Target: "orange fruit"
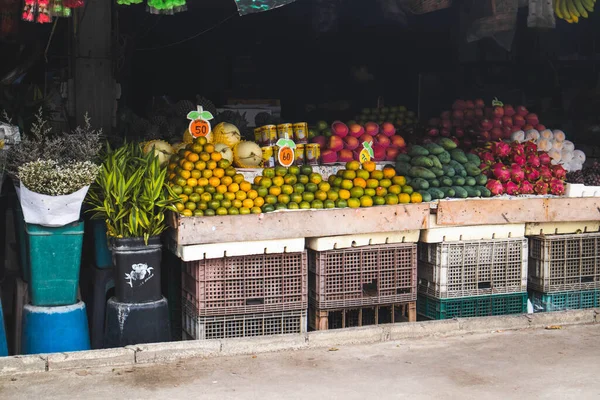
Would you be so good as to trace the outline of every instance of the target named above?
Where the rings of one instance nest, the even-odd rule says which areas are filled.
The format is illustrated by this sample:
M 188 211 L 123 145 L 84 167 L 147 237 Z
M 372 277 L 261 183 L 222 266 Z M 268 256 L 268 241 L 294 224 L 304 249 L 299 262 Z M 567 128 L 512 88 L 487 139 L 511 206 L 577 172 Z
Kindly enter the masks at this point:
M 197 163 L 195 162 L 199 161 L 199 155 L 195 153 L 189 153 L 186 158 L 188 162 Z
M 179 172 L 179 176 L 187 180 L 188 179 L 191 177 L 191 172 L 186 170 L 183 170 Z
M 184 194 L 181 194 L 178 196 L 182 203 L 185 203 L 189 201 L 189 199 L 188 195 Z
M 380 180 L 384 178 L 383 172 L 378 170 L 375 170 L 371 172 L 370 177 L 373 179 Z
M 175 206 L 178 212 L 183 212 L 185 208 L 185 205 L 182 203 L 175 203 Z
M 209 142 L 208 141 L 206 137 L 201 136 L 196 138 L 195 138 L 193 142 L 195 144 L 204 145 Z
M 191 151 L 194 153 L 199 154 L 203 151 L 203 146 L 199 144 L 194 144 L 192 147 Z
M 187 181 L 187 185 L 193 188 L 197 186 L 198 184 L 198 182 L 196 178 L 189 178 Z
M 284 178 L 280 176 L 275 176 L 272 180 L 273 184 L 280 187 L 285 183 Z
M 386 178 L 381 180 L 380 179 L 379 184 L 380 186 L 385 188 L 389 188 L 392 184 L 391 180 Z
M 413 192 L 410 197 L 411 201 L 411 203 L 421 203 L 423 200 L 421 194 L 417 192 Z
M 258 197 L 254 199 L 254 206 L 257 207 L 262 207 L 264 205 L 265 201 L 263 197 Z
M 249 192 L 252 188 L 252 186 L 249 182 L 245 181 L 244 181 L 239 184 L 240 190 L 241 190 L 245 192 Z
M 206 162 L 210 160 L 211 158 L 210 154 L 205 151 L 204 151 L 199 154 L 200 161 L 201 160 Z
M 394 194 L 397 195 L 401 193 L 402 191 L 401 186 L 397 185 L 393 185 L 388 188 L 388 193 Z
M 228 160 L 223 158 L 217 162 L 219 168 L 227 169 L 228 168 L 231 166 L 231 162 Z
M 198 179 L 198 185 L 202 187 L 207 186 L 209 183 L 207 178 L 202 177 Z
M 287 195 L 294 193 L 294 189 L 293 186 L 285 184 L 281 188 L 282 193 L 285 194 L 289 194 Z
M 290 201 L 298 204 L 303 201 L 303 199 L 302 194 L 298 193 L 292 193 L 290 196 Z
M 392 182 L 394 185 L 405 186 L 406 184 L 406 177 L 397 175 L 392 178 Z
M 187 185 L 183 187 L 183 193 L 188 196 L 194 192 L 193 188 L 191 186 Z
M 385 205 L 386 203 L 385 198 L 380 196 L 376 196 L 372 198 L 375 205 L 379 206 L 380 205 Z
M 376 196 L 376 189 L 370 188 L 366 188 L 365 190 L 364 188 L 365 195 L 368 196 L 372 197 Z
M 240 184 L 245 181 L 244 175 L 240 174 L 235 174 L 233 177 L 233 181 L 236 183 Z
M 254 207 L 251 209 L 251 213 L 254 214 L 260 214 L 262 213 L 262 209 L 261 208 L 257 206 L 258 207 Z
M 373 200 L 371 197 L 367 196 L 362 196 L 360 199 L 361 208 L 362 207 L 369 207 L 373 206 Z
M 361 179 L 367 180 L 370 178 L 370 174 L 368 171 L 361 169 L 360 169 L 356 171 L 356 173 L 358 178 L 363 178 Z
M 409 194 L 405 193 L 400 193 L 402 194 L 398 195 L 399 203 L 402 204 L 407 204 L 411 202 L 411 198 Z
M 227 192 L 227 186 L 223 185 L 218 185 L 216 189 L 217 189 L 217 193 L 219 193 L 223 194 Z
M 355 161 L 350 161 L 346 163 L 346 169 L 349 170 L 357 171 L 360 167 L 361 166 L 359 161 L 353 160 Z
M 349 199 L 351 195 L 350 191 L 345 189 L 341 189 L 338 194 L 340 199 L 344 200 L 348 200 Z
M 353 181 L 354 186 L 363 188 L 363 189 L 367 187 L 367 185 L 366 181 L 362 178 L 355 178 Z
M 317 184 L 317 185 L 321 183 L 322 181 L 322 177 L 320 174 L 316 173 L 311 173 L 309 177 L 311 183 Z
M 352 180 L 348 179 L 343 179 L 340 186 L 342 189 L 351 190 L 354 185 Z
M 355 178 L 356 178 L 356 172 L 352 170 L 344 170 L 342 174 L 342 177 L 343 179 L 352 180 Z
M 290 196 L 287 194 L 280 194 L 277 198 L 278 202 L 282 204 L 288 204 L 290 201 Z
M 228 191 L 232 193 L 237 193 L 240 189 L 239 185 L 236 183 L 231 183 L 228 187 Z
M 380 186 L 376 188 L 376 195 L 379 196 L 384 197 L 388 193 L 387 189 Z
M 243 201 L 244 200 L 248 197 L 247 196 L 246 192 L 240 191 L 239 191 L 235 193 L 236 195 L 236 199 Z
M 191 171 L 191 177 L 197 179 L 201 178 L 202 174 L 200 170 L 195 169 Z
M 243 201 L 235 198 L 232 201 L 232 206 L 237 208 L 241 208 L 243 205 Z
M 183 170 L 188 171 L 192 171 L 194 168 L 194 163 L 188 161 L 184 161 L 182 165 Z
M 213 176 L 220 178 L 224 177 L 225 175 L 225 171 L 223 169 L 219 168 L 215 168 L 213 171 Z
M 371 179 L 371 178 L 366 180 L 366 187 L 375 189 L 376 188 L 379 186 L 379 181 L 375 179 Z
M 221 178 L 221 184 L 228 186 L 233 183 L 233 179 L 232 178 L 228 176 L 225 176 Z
M 254 206 L 254 201 L 251 199 L 246 198 L 242 203 L 243 207 L 250 209 Z
M 302 195 L 303 201 L 311 203 L 309 202 L 311 202 L 315 200 L 315 196 L 314 193 L 310 192 L 304 192 Z
M 339 197 L 339 193 L 334 191 L 331 191 L 327 192 L 327 199 L 329 200 L 336 201 Z
M 235 176 L 237 171 L 236 170 L 235 168 L 230 166 L 230 167 L 225 168 L 225 174 L 228 176 L 233 177 Z
M 291 174 L 288 174 L 284 176 L 284 180 L 285 184 L 292 185 L 292 186 L 297 183 L 298 180 L 296 176 Z
M 255 190 L 249 190 L 247 193 L 248 198 L 251 199 L 256 199 L 258 196 L 258 192 Z
M 201 201 L 207 203 L 211 201 L 212 199 L 212 195 L 209 193 L 206 192 L 200 195 Z
M 412 186 L 406 185 L 402 187 L 402 193 L 404 193 L 409 194 L 409 195 L 413 193 L 414 189 L 413 190 Z
M 168 171 L 174 171 L 174 170 L 177 166 L 177 164 L 175 163 L 170 163 L 168 166 Z
M 215 150 L 215 148 L 213 144 L 206 144 L 204 147 L 204 151 L 208 153 L 213 153 Z
M 262 187 L 269 188 L 271 187 L 273 183 L 271 178 L 264 177 L 260 180 L 260 184 Z
M 188 209 L 184 209 L 182 213 L 182 215 L 189 217 L 193 216 L 193 211 L 192 211 Z
M 327 193 L 323 191 L 319 190 L 315 193 L 315 199 L 323 201 L 327 199 Z
M 270 178 L 276 177 L 275 176 L 275 170 L 272 168 L 265 168 L 263 171 L 263 176 Z
M 264 178 L 261 176 L 256 176 L 254 179 L 254 184 L 256 185 L 260 185 L 261 181 Z
M 318 188 L 322 191 L 327 192 L 331 189 L 331 185 L 327 182 L 323 181 L 324 182 L 319 183 Z
M 351 197 L 358 199 L 364 195 L 364 189 L 361 187 L 353 187 L 350 191 Z
M 385 196 L 386 204 L 389 205 L 395 205 L 399 203 L 399 196 L 397 195 L 392 194 L 388 194 Z
M 225 199 L 232 201 L 235 200 L 235 193 L 227 191 L 227 192 L 223 194 Z
M 274 195 L 272 196 L 277 196 L 281 194 L 281 188 L 277 186 L 271 186 L 269 189 L 269 194 Z
M 222 156 L 221 153 L 217 152 L 213 152 L 212 154 L 211 152 L 211 160 L 218 162 L 222 160 Z
M 371 172 L 375 171 L 376 167 L 376 163 L 372 161 L 367 161 L 362 164 L 362 168 L 367 171 L 370 172 Z
M 240 213 L 240 215 L 249 215 L 251 212 L 249 208 L 243 207 L 239 209 Z
M 221 184 L 220 179 L 216 177 L 211 177 L 209 180 L 209 184 L 215 188 Z
M 395 169 L 390 167 L 385 167 L 382 172 L 383 172 L 384 177 L 390 179 L 394 177 L 396 173 L 395 174 Z
M 207 162 L 207 168 L 211 170 L 215 170 L 213 169 L 217 168 L 217 162 L 212 160 L 211 160 Z
M 348 199 L 347 203 L 349 208 L 359 208 L 361 203 L 360 204 L 360 200 L 357 198 L 353 198 Z

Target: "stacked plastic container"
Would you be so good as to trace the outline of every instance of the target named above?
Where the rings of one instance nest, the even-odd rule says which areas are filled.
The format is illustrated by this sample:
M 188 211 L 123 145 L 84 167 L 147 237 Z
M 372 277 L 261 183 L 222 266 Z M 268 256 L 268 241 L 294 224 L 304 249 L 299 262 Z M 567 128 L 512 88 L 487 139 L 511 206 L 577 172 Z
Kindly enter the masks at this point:
M 182 269 L 182 325 L 184 339 L 213 339 L 299 333 L 306 332 L 307 294 L 307 258 L 306 251 L 270 253 L 265 248 L 263 254 L 254 254 L 228 257 L 206 254 L 203 260 L 184 262 Z
M 416 320 L 415 304 L 416 296 L 416 271 L 418 231 L 401 233 L 345 236 L 330 238 L 311 239 L 307 241 L 309 263 L 309 327 L 316 330 L 323 330 Z
M 544 311 L 556 311 L 600 307 L 600 232 L 540 235 L 530 237 L 529 283 L 530 296 L 535 312 Z
M 482 226 L 472 230 L 468 227 L 452 228 L 437 228 L 422 232 L 418 260 L 418 292 L 417 311 L 419 315 L 428 319 L 448 319 L 460 317 L 469 317 L 514 314 L 527 312 L 527 304 L 528 241 L 524 236 L 525 224 L 500 226 Z

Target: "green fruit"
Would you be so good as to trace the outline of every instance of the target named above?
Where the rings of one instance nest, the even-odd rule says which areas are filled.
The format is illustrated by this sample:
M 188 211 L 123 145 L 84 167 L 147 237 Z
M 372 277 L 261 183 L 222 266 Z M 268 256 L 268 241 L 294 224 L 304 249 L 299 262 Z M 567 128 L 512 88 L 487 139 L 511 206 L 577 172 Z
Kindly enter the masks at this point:
M 331 200 L 325 200 L 324 204 L 323 202 L 324 207 L 329 209 L 331 208 L 335 208 L 335 202 Z

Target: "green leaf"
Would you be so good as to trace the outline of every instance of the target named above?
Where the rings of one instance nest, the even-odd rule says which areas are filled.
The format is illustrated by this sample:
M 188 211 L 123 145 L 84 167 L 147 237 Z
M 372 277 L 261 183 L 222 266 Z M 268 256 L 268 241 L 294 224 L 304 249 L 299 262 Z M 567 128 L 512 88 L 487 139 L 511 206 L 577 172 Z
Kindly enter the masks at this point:
M 204 112 L 200 113 L 200 118 L 203 120 L 208 121 L 213 119 L 214 118 L 212 114 L 208 111 L 202 111 Z
M 187 119 L 192 120 L 192 121 L 195 120 L 199 119 L 201 116 L 202 115 L 198 112 L 196 111 L 192 111 L 187 115 Z

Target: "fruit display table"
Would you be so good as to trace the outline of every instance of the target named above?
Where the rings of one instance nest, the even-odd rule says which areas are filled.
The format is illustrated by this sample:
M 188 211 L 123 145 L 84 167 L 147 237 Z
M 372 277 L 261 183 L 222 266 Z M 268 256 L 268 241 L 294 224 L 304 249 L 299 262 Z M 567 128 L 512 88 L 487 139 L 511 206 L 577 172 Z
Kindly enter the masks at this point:
M 335 164 L 330 164 L 324 165 L 312 166 L 314 172 L 319 174 L 324 177 L 327 177 L 331 175 L 335 175 L 339 170 L 343 170 L 345 167 L 345 163 L 339 163 Z M 256 177 L 262 175 L 263 168 L 238 168 L 237 172 L 242 174 L 247 181 L 253 182 Z M 382 170 L 384 166 L 389 164 L 393 164 L 393 162 L 376 162 L 376 170 Z

